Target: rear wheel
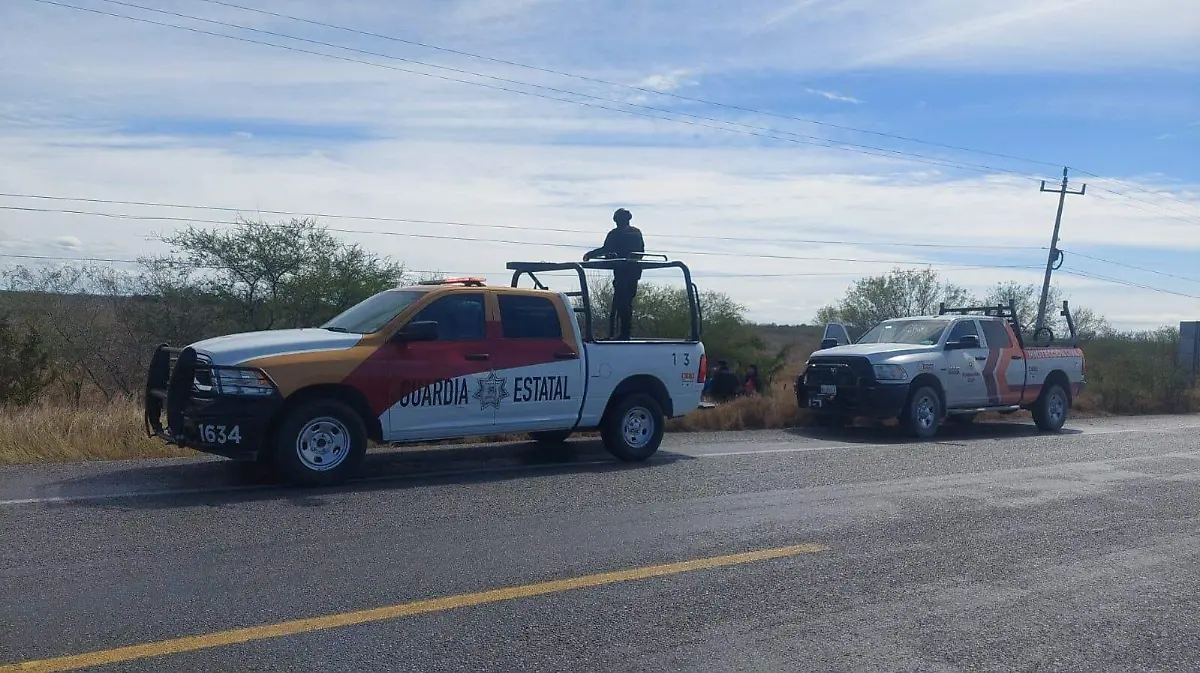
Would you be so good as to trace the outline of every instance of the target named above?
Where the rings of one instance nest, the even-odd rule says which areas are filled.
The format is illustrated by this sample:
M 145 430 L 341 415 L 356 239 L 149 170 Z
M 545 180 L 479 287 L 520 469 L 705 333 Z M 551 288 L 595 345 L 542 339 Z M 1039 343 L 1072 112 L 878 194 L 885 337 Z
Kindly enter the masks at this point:
M 534 432 L 529 434 L 531 440 L 539 444 L 546 445 L 557 445 L 565 443 L 572 433 L 572 430 L 557 430 L 555 431 L 548 431 Z
M 1034 421 L 1039 430 L 1050 432 L 1056 432 L 1062 428 L 1067 418 L 1069 406 L 1067 395 L 1062 386 L 1058 384 L 1052 384 L 1045 388 L 1031 410 Z
M 610 411 L 601 429 L 601 437 L 606 448 L 611 454 L 624 461 L 639 461 L 647 459 L 657 451 L 662 440 L 664 431 L 664 414 L 661 406 L 653 396 L 643 393 L 633 393 L 619 400 Z
M 911 436 L 921 439 L 927 439 L 933 437 L 939 429 L 942 418 L 940 397 L 932 387 L 926 386 L 921 386 L 910 396 L 903 415 L 900 420 L 902 428 Z
M 298 406 L 286 416 L 275 434 L 271 459 L 272 465 L 283 480 L 292 484 L 312 486 L 337 484 L 346 480 L 356 471 L 366 452 L 367 436 L 365 424 L 356 412 L 347 405 L 335 400 L 318 400 Z

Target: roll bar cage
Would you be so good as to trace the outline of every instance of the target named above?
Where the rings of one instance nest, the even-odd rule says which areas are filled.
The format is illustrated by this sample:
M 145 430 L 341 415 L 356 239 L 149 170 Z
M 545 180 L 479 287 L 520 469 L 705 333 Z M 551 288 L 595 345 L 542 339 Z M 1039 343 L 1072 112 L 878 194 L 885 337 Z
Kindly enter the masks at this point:
M 690 319 L 690 333 L 688 342 L 700 342 L 702 333 L 703 313 L 698 289 L 693 281 L 690 270 L 684 262 L 668 260 L 665 255 L 644 254 L 634 258 L 611 258 L 577 262 L 508 262 L 505 268 L 512 271 L 511 287 L 517 288 L 522 277 L 527 276 L 533 281 L 535 289 L 546 290 L 551 289 L 538 278 L 536 274 L 557 271 L 574 271 L 579 279 L 580 291 L 565 292 L 566 296 L 580 298 L 580 305 L 574 307 L 574 312 L 584 314 L 584 341 L 595 342 L 590 292 L 587 281 L 586 270 L 607 270 L 614 271 L 619 268 L 628 268 L 631 264 L 642 270 L 669 269 L 679 269 L 683 275 L 688 295 Z
M 1021 347 L 1025 347 L 1021 326 L 1017 312 L 1015 301 L 1010 299 L 1007 305 L 1001 304 L 990 306 L 958 307 L 947 307 L 944 302 L 939 305 L 939 315 L 953 314 L 966 315 L 974 313 L 981 313 L 986 316 L 993 316 L 1007 319 Z M 1071 347 L 1077 347 L 1078 339 L 1074 322 L 1070 312 L 1068 300 L 1064 300 L 1059 314 L 1065 318 L 1069 334 L 1067 342 Z M 1047 336 L 1044 343 L 1048 345 L 1055 341 L 1054 332 L 1048 327 L 1044 326 L 1033 338 L 1035 343 L 1039 343 L 1038 337 L 1044 332 Z

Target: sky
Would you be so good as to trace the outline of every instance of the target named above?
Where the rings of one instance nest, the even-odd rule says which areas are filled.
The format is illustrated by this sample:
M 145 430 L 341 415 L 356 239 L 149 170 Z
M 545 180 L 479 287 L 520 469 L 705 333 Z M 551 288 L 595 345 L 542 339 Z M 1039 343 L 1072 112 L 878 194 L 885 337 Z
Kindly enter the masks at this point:
M 931 268 L 980 294 L 999 281 L 1041 282 L 1058 199 L 1053 190 L 1069 165 L 1071 189 L 1087 192 L 1066 197 L 1060 246 L 1067 252 L 1054 280 L 1074 306 L 1091 307 L 1121 329 L 1154 328 L 1200 317 L 1200 4 L 1192 0 L 986 0 L 783 0 L 618 2 L 614 0 L 357 0 L 228 0 L 234 4 L 359 31 L 341 30 L 200 0 L 5 0 L 0 6 L 0 193 L 0 266 L 62 263 L 23 256 L 125 260 L 166 250 L 155 237 L 188 225 L 228 228 L 236 215 L 271 221 L 286 217 L 261 211 L 316 212 L 337 235 L 420 271 L 481 275 L 505 284 L 510 260 L 573 260 L 602 242 L 615 208 L 628 207 L 650 250 L 687 262 L 700 288 L 728 292 L 756 322 L 801 323 L 841 296 L 855 279 L 899 268 Z M 212 210 L 60 200 L 81 198 L 227 208 Z

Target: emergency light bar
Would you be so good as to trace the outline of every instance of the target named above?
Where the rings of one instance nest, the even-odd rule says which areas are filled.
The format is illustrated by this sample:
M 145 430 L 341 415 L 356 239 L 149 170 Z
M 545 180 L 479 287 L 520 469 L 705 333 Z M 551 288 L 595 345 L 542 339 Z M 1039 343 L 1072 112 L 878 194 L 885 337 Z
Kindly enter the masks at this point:
M 440 285 L 459 284 L 467 286 L 476 286 L 480 287 L 485 285 L 486 278 L 482 277 L 452 277 L 454 278 L 437 279 L 420 281 L 419 285 Z

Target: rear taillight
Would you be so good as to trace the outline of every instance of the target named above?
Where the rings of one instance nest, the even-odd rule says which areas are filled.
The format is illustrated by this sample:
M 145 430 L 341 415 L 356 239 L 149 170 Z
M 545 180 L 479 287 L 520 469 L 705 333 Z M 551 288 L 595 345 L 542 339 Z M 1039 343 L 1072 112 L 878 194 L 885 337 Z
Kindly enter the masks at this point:
M 707 378 L 707 355 L 702 353 L 699 363 L 699 371 L 697 377 L 698 383 L 705 383 Z

